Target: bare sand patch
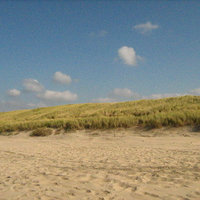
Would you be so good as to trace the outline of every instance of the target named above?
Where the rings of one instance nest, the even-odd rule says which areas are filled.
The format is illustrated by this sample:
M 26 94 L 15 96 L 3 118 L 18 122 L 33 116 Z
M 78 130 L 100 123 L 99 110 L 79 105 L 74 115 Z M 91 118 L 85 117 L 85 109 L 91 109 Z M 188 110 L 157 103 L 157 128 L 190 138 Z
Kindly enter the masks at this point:
M 177 129 L 163 129 L 146 131 L 133 129 L 125 130 L 121 129 L 117 130 L 97 131 L 82 131 L 45 137 L 29 137 L 29 133 L 21 133 L 17 135 L 9 136 L 0 136 L 0 200 L 17 199 L 21 200 L 34 199 L 50 200 L 63 199 L 61 200 L 74 199 L 78 200 L 87 199 L 107 200 L 112 199 L 123 200 L 152 200 L 156 199 L 169 200 L 200 200 L 200 136 L 199 132 L 192 132 L 185 128 Z

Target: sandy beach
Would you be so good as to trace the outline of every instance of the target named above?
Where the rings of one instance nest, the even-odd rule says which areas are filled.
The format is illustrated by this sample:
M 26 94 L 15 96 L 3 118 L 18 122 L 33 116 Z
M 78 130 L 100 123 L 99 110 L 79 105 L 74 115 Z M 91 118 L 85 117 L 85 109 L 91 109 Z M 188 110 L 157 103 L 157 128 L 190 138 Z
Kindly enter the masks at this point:
M 28 133 L 21 133 L 16 135 L 6 136 L 0 136 L 0 200 L 7 200 L 11 199 L 16 200 L 65 200 L 70 199 L 81 200 L 85 199 L 96 200 L 107 200 L 111 199 L 122 200 L 153 200 L 157 199 L 168 200 L 200 200 L 200 132 L 190 132 L 187 128 L 180 128 L 178 129 L 162 129 L 148 131 L 136 130 L 130 130 L 84 131 L 79 131 L 45 137 L 30 137 Z

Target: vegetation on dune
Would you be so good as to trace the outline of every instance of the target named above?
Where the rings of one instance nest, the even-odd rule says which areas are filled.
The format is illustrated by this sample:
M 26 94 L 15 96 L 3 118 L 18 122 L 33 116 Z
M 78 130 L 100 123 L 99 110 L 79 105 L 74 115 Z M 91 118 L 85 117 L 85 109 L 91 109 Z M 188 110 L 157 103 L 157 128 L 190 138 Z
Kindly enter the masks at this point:
M 53 131 L 51 130 L 53 129 L 47 128 L 38 128 L 34 130 L 33 130 L 31 134 L 29 135 L 33 137 L 36 136 L 47 136 L 51 135 Z
M 126 102 L 112 103 L 97 103 L 75 104 L 34 109 L 32 110 L 25 110 L 0 113 L 0 132 L 11 131 L 33 130 L 39 128 L 62 128 L 67 130 L 86 129 L 99 129 L 123 127 L 126 128 L 134 126 L 149 128 L 158 128 L 163 126 L 176 127 L 190 125 L 200 125 L 200 96 L 182 96 L 184 97 L 168 98 L 153 100 L 142 100 Z

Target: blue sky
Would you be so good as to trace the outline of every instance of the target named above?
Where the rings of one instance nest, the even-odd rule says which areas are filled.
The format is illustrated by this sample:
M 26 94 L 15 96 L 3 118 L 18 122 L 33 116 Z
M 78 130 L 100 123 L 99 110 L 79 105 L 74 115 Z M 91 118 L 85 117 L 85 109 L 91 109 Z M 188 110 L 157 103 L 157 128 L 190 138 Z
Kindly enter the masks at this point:
M 200 95 L 200 83 L 199 79 L 200 71 L 200 27 L 199 23 L 200 17 L 200 1 L 164 1 L 159 0 L 149 1 L 141 1 L 85 0 L 68 1 L 63 0 L 47 1 L 18 1 L 6 1 L 0 1 L 0 72 L 1 76 L 0 83 L 0 112 L 23 109 L 30 109 L 40 107 L 78 103 L 97 102 L 113 102 L 143 99 L 151 99 L 187 95 Z

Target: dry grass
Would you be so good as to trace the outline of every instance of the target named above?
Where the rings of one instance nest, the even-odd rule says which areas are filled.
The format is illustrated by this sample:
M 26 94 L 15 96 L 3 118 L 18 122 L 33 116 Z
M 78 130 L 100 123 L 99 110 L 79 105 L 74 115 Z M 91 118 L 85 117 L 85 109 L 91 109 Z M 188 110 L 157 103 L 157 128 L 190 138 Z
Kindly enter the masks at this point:
M 33 132 L 29 135 L 33 137 L 35 136 L 39 137 L 37 136 L 48 136 L 52 134 L 53 132 L 53 130 L 49 128 L 39 128 L 35 129 L 34 131 L 31 131 Z
M 25 110 L 0 113 L 0 132 L 12 131 L 32 130 L 43 127 L 64 129 L 68 130 L 83 129 L 102 129 L 122 127 L 125 128 L 136 126 L 148 128 L 157 128 L 165 126 L 172 127 L 176 127 L 189 125 L 193 125 L 197 126 L 200 125 L 200 96 L 182 96 L 184 97 L 168 98 L 153 100 L 142 100 L 126 102 L 112 103 L 97 103 L 75 104 L 42 108 L 39 108 L 31 110 Z

